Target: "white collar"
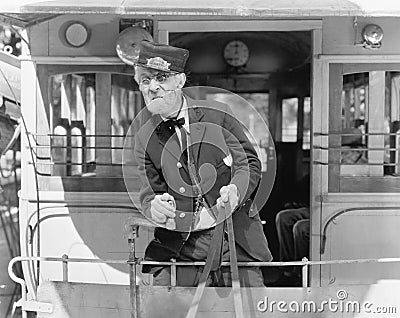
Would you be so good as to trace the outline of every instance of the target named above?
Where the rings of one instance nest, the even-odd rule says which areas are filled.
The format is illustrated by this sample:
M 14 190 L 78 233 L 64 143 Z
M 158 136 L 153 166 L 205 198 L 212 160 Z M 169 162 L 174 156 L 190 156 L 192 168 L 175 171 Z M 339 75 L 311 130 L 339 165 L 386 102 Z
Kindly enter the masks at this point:
M 182 107 L 176 119 L 184 118 L 185 119 L 185 123 L 183 127 L 184 127 L 187 132 L 191 132 L 189 130 L 189 117 L 188 106 L 186 98 L 183 95 L 182 99 L 183 97 Z M 165 121 L 169 120 L 169 118 L 161 116 L 162 120 Z
M 189 131 L 189 116 L 188 107 L 187 103 L 186 98 L 183 97 L 183 103 L 182 108 L 179 114 L 177 119 L 183 118 L 185 119 L 185 123 L 183 127 L 185 128 L 188 133 Z

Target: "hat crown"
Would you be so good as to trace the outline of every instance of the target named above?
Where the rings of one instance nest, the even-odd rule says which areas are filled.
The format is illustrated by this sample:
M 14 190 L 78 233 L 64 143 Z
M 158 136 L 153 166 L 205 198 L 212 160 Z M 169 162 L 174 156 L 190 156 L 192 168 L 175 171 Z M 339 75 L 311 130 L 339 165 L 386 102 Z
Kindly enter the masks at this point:
M 189 51 L 185 49 L 163 44 L 159 44 L 144 40 L 138 44 L 139 48 L 139 57 L 136 65 L 153 69 L 169 72 L 184 72 L 185 65 L 189 55 Z

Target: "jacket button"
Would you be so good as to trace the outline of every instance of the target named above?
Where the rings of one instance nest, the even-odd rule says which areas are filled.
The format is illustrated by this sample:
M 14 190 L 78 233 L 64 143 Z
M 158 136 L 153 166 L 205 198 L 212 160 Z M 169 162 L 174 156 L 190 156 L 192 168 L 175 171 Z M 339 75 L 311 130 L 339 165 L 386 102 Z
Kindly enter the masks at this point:
M 184 193 L 186 191 L 184 187 L 180 187 L 179 190 L 180 193 Z
M 179 214 L 180 219 L 181 218 L 184 218 L 185 216 L 185 212 L 184 214 L 183 212 Z
M 177 164 L 177 168 L 182 168 L 182 164 L 179 162 L 177 162 L 176 166 Z

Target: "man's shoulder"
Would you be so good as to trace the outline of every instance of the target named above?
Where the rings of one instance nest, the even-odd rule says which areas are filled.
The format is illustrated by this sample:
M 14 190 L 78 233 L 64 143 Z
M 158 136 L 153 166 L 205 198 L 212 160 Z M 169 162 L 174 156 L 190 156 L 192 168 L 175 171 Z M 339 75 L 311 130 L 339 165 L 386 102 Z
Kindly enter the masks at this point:
M 225 103 L 213 100 L 191 100 L 190 103 L 190 107 L 193 107 L 193 109 L 202 111 L 205 114 L 212 117 L 215 116 L 218 118 L 220 117 L 224 117 L 226 113 L 230 113 L 230 109 L 229 105 L 225 104 Z
M 140 138 L 140 139 L 147 138 L 147 139 L 152 135 L 153 135 L 155 131 L 157 128 L 157 126 L 154 119 L 151 118 L 146 121 L 147 122 L 142 123 L 137 131 L 136 136 Z
M 193 107 L 195 107 L 213 110 L 213 109 L 218 110 L 224 110 L 230 107 L 225 103 L 213 100 L 191 100 L 191 103 Z

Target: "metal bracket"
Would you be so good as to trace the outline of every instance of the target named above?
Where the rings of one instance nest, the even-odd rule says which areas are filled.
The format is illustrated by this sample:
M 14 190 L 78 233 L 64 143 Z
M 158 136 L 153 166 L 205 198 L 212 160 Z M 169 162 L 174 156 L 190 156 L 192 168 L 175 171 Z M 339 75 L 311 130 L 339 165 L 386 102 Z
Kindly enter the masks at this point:
M 53 311 L 53 305 L 50 303 L 46 303 L 30 300 L 32 301 L 22 301 L 22 310 L 27 311 L 39 312 L 48 313 L 52 313 Z

